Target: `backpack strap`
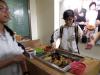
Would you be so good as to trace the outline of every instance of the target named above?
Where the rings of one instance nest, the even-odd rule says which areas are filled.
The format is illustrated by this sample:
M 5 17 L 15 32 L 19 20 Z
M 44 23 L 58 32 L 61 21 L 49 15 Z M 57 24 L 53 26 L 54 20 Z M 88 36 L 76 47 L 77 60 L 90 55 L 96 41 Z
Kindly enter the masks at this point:
M 4 25 L 4 26 L 7 31 L 8 33 L 9 31 L 9 33 L 13 40 L 14 40 L 14 33 L 8 26 Z
M 75 30 L 74 28 L 75 32 L 75 38 L 78 51 L 79 55 L 80 54 L 78 46 L 78 25 L 75 24 Z
M 53 39 L 54 34 L 54 32 L 51 36 L 50 44 L 51 42 L 51 45 L 54 41 L 54 37 Z
M 28 57 L 29 57 L 29 54 L 25 49 L 24 45 L 20 44 L 22 43 L 17 42 L 18 46 L 22 48 L 24 50 L 23 54 Z
M 62 38 L 63 32 L 63 28 L 65 27 L 61 26 L 60 29 L 60 38 Z
M 62 38 L 63 30 L 64 27 L 62 25 L 60 28 L 60 37 L 58 38 Z M 51 36 L 50 44 L 51 43 L 55 42 L 54 41 L 54 37 L 53 39 L 54 34 L 54 32 Z

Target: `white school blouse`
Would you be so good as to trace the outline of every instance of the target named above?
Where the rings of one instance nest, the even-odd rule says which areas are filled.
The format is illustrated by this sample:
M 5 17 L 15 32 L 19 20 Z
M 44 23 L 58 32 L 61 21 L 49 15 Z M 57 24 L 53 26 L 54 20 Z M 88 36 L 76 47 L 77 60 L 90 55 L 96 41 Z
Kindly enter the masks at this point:
M 95 25 L 96 24 L 97 14 L 98 16 L 98 11 L 94 10 L 89 10 L 88 12 L 87 10 L 86 17 L 86 21 L 90 23 L 89 24 Z
M 6 60 L 15 56 L 16 55 L 22 54 L 24 50 L 20 47 L 18 45 L 15 39 L 13 40 L 9 33 L 9 31 L 8 33 L 5 29 L 5 35 L 0 34 L 0 60 L 3 61 L 1 60 Z M 22 72 L 20 67 L 18 63 L 14 63 L 16 64 L 12 64 L 4 68 L 0 69 L 0 75 L 22 75 Z M 2 61 L 2 63 L 3 63 L 3 62 Z
M 78 52 L 78 51 L 75 38 L 75 24 L 73 22 L 73 25 L 69 27 L 64 27 L 63 30 L 63 34 L 61 39 L 60 40 L 60 48 L 67 50 L 71 52 Z M 60 28 L 54 32 L 54 36 L 53 37 L 55 43 L 57 40 L 60 36 Z M 79 26 L 78 27 L 78 35 L 81 37 L 83 33 L 83 32 Z

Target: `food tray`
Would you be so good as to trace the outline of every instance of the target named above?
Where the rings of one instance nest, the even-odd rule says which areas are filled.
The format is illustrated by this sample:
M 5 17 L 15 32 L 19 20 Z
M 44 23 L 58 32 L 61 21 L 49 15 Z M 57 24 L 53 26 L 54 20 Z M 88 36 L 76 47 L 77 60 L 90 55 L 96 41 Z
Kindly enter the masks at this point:
M 71 67 L 70 66 L 71 63 L 75 61 L 81 61 L 85 58 L 83 57 L 78 55 L 72 54 L 68 52 L 64 51 L 66 50 L 56 49 L 58 50 L 55 50 L 51 52 L 43 53 L 43 55 L 39 55 L 41 56 L 37 55 L 33 57 L 35 58 L 41 62 L 49 66 L 50 67 L 60 71 L 61 72 L 65 73 L 65 72 L 69 71 Z M 56 59 L 55 58 L 56 56 L 58 59 L 56 61 L 52 61 Z M 58 57 L 59 57 L 61 58 L 59 59 Z M 57 56 L 57 55 L 58 55 L 59 56 Z M 60 63 L 62 64 L 59 64 Z

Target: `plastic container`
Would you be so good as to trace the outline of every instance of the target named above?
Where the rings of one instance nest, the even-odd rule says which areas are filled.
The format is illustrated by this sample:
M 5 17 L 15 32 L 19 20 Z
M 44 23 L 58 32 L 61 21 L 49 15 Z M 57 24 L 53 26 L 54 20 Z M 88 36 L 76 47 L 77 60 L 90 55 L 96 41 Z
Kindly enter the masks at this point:
M 76 75 L 82 75 L 86 67 L 86 65 L 85 64 L 81 62 L 76 62 L 76 61 L 72 63 L 71 62 L 71 66 L 70 64 L 71 68 L 70 72 Z
M 28 52 L 30 60 L 31 58 L 32 60 L 33 56 L 37 55 L 36 54 L 36 50 L 34 50 L 29 52 Z

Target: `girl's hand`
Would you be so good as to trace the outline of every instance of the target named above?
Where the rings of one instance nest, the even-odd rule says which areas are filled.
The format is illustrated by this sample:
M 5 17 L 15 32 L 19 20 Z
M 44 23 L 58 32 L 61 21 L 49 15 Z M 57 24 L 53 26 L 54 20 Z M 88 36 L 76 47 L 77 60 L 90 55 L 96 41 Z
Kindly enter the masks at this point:
M 56 42 L 52 43 L 52 48 L 56 48 L 56 43 L 54 43 Z
M 25 59 L 26 59 L 24 55 L 16 55 L 13 59 L 14 62 L 18 62 L 25 61 Z

